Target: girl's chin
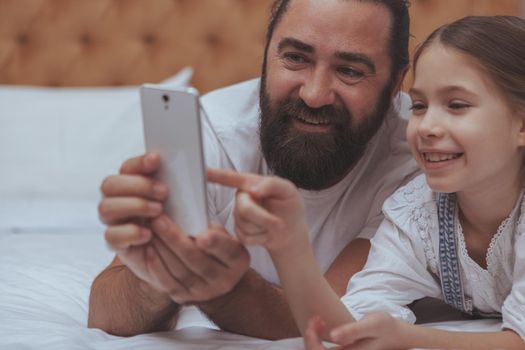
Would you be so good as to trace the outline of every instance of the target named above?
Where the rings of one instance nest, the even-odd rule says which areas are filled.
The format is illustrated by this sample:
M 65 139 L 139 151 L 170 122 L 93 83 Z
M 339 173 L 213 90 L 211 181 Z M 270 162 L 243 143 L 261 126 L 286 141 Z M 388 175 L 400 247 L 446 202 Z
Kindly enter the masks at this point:
M 428 185 L 432 190 L 433 192 L 446 193 L 452 193 L 457 192 L 457 189 L 453 188 L 450 184 L 450 182 L 445 179 L 437 179 L 433 177 L 426 175 L 426 180 Z

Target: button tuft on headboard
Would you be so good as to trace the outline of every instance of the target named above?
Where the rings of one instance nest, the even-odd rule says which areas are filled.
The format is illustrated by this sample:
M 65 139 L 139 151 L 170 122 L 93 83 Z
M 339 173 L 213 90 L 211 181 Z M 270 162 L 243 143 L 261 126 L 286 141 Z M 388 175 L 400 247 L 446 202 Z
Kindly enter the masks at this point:
M 157 41 L 157 37 L 155 35 L 151 34 L 147 34 L 143 36 L 142 40 L 144 44 L 149 45 L 154 45 Z
M 21 33 L 17 35 L 16 39 L 17 43 L 21 46 L 26 46 L 28 43 L 29 45 L 29 37 L 28 35 L 24 33 Z
M 212 47 L 216 47 L 219 46 L 222 40 L 220 39 L 218 35 L 213 33 L 206 36 L 205 40 L 208 45 Z
M 80 43 L 85 46 L 88 46 L 92 44 L 92 37 L 88 34 L 82 34 L 80 37 Z
M 145 82 L 158 82 L 177 73 L 182 67 L 191 66 L 194 70 L 192 84 L 202 93 L 223 86 L 259 76 L 264 39 L 260 33 L 264 32 L 271 0 L 99 0 L 93 1 L 71 0 L 0 0 L 9 4 L 9 10 L 0 11 L 0 32 L 9 33 L 11 42 L 0 51 L 0 83 L 72 86 L 133 85 Z

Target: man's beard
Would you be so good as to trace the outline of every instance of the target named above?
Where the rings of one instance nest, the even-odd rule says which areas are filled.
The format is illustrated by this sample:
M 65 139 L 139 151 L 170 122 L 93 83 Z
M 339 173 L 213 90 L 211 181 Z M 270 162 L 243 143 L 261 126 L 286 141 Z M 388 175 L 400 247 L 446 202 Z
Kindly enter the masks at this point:
M 357 125 L 354 117 L 346 108 L 329 105 L 318 108 L 310 108 L 300 99 L 287 99 L 279 103 L 273 108 L 265 86 L 265 78 L 261 80 L 260 103 L 261 112 L 259 129 L 260 139 L 263 154 L 270 169 L 274 174 L 292 181 L 298 187 L 309 190 L 321 190 L 329 187 L 342 179 L 357 163 L 363 155 L 370 140 L 381 126 L 390 107 L 391 83 L 387 85 L 380 94 L 376 108 L 373 112 L 363 116 L 361 122 Z M 292 124 L 293 120 L 298 116 L 309 118 L 321 121 L 329 121 L 329 130 L 325 132 L 306 132 L 297 130 Z

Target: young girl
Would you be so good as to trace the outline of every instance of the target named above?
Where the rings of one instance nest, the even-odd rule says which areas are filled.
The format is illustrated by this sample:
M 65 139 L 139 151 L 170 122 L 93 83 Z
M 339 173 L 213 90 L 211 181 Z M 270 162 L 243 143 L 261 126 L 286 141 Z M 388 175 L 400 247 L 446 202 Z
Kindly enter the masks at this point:
M 385 202 L 383 208 L 385 218 L 374 238 L 366 267 L 350 280 L 346 295 L 340 300 L 322 277 L 309 244 L 304 209 L 295 187 L 285 180 L 214 170 L 209 171 L 209 180 L 239 188 L 235 209 L 236 233 L 244 243 L 265 245 L 271 255 L 298 325 L 305 335 L 306 348 L 323 349 L 317 334 L 348 349 L 449 348 L 474 349 L 525 349 L 525 231 L 523 177 L 525 134 L 525 20 L 515 17 L 468 17 L 438 29 L 419 47 L 414 59 L 414 83 L 410 93 L 413 102 L 407 137 L 412 151 L 424 174 L 400 189 Z M 503 324 L 500 332 L 450 332 L 413 325 L 415 316 L 406 305 L 425 296 L 438 298 L 465 313 L 475 316 L 501 316 Z M 317 314 L 327 325 L 322 327 L 318 318 L 306 322 Z

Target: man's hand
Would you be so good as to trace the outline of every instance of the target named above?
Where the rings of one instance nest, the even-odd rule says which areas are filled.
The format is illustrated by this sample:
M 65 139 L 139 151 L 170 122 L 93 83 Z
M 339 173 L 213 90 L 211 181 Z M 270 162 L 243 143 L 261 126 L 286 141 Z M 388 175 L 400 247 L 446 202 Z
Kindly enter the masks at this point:
M 167 198 L 168 190 L 166 185 L 155 180 L 150 176 L 160 168 L 160 157 L 156 152 L 129 159 L 122 164 L 119 174 L 105 178 L 101 185 L 101 190 L 103 197 L 98 207 L 100 219 L 108 226 L 108 230 L 118 236 L 126 236 L 141 230 L 149 231 L 147 227 L 139 224 L 146 219 L 154 218 L 162 213 L 162 202 Z
M 249 266 L 249 255 L 245 247 L 233 237 L 226 232 L 221 225 L 213 225 L 206 231 L 195 238 L 185 235 L 176 224 L 166 216 L 162 215 L 152 221 L 152 228 L 156 235 L 151 244 L 154 267 L 153 271 L 167 271 L 166 275 L 162 272 L 162 279 L 155 286 L 158 290 L 167 293 L 177 304 L 189 304 L 207 301 L 225 294 L 232 290 L 246 272 Z
M 160 158 L 158 154 L 148 154 L 133 158 L 124 162 L 118 175 L 107 177 L 100 186 L 103 197 L 99 205 L 99 214 L 102 221 L 108 225 L 105 235 L 106 241 L 110 248 L 115 251 L 121 262 L 125 265 L 138 277 L 158 289 L 169 279 L 169 275 L 165 267 L 160 263 L 158 255 L 150 244 L 153 238 L 152 230 L 146 225 L 147 221 L 158 216 L 162 213 L 162 201 L 167 197 L 168 191 L 167 186 L 149 177 L 160 167 Z
M 116 253 L 122 263 L 128 267 L 135 275 L 159 291 L 170 296 L 172 300 L 180 304 L 203 301 L 219 296 L 231 290 L 247 270 L 249 263 L 249 254 L 243 246 L 220 227 L 216 226 L 212 227 L 196 239 L 186 236 L 177 225 L 162 213 L 162 202 L 168 195 L 167 186 L 149 177 L 160 167 L 160 156 L 154 153 L 127 160 L 121 167 L 120 174 L 106 178 L 101 187 L 103 198 L 99 206 L 100 219 L 108 225 L 105 237 L 108 244 Z

